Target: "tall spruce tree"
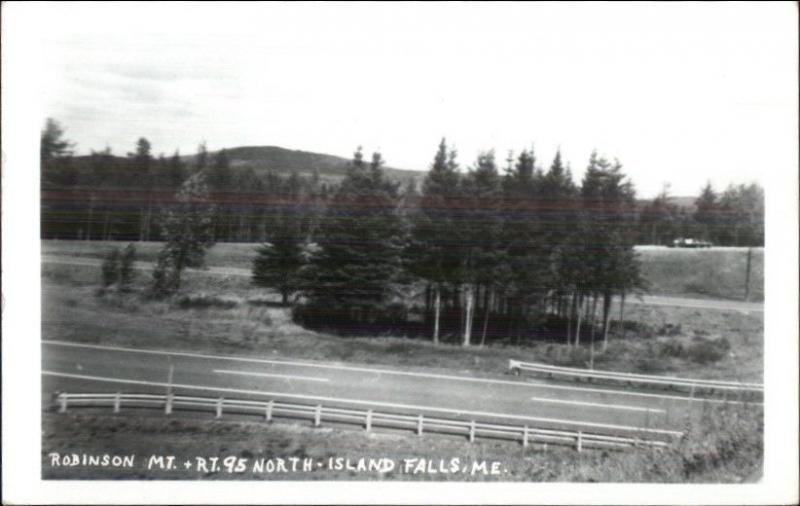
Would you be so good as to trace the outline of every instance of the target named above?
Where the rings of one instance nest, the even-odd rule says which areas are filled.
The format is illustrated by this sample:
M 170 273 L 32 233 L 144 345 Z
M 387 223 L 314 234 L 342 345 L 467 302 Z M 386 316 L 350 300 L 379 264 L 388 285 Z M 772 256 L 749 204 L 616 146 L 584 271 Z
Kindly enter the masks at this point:
M 459 202 L 459 188 L 461 181 L 457 163 L 455 150 L 448 151 L 446 140 L 442 138 L 429 171 L 424 179 L 418 212 L 414 215 L 412 239 L 407 252 L 409 269 L 418 277 L 428 282 L 432 293 L 426 303 L 433 308 L 432 337 L 434 343 L 438 344 L 441 330 L 442 294 L 453 287 L 460 259 L 458 248 L 457 225 Z
M 539 189 L 540 199 L 539 212 L 541 223 L 541 241 L 547 248 L 548 273 L 545 278 L 549 285 L 548 290 L 551 295 L 553 308 L 556 313 L 567 321 L 566 342 L 569 343 L 571 338 L 571 323 L 577 302 L 577 286 L 580 281 L 582 273 L 579 258 L 582 248 L 581 243 L 582 237 L 579 229 L 581 216 L 576 187 L 570 170 L 562 161 L 561 154 L 558 150 L 548 170 L 542 175 Z
M 403 227 L 397 209 L 399 196 L 397 184 L 387 179 L 382 168 L 383 161 L 379 153 L 374 154 L 370 166 L 365 165 L 360 147 L 354 155 L 353 163 L 331 201 L 316 236 L 318 249 L 306 271 L 304 293 L 312 306 L 333 312 L 346 320 L 361 323 L 371 323 L 380 318 L 391 301 L 392 285 L 401 273 Z
M 633 249 L 635 224 L 635 214 L 634 210 L 635 192 L 633 186 L 623 173 L 619 162 L 610 163 L 593 151 L 581 188 L 581 194 L 584 211 L 583 222 L 584 246 L 583 262 L 586 277 L 578 295 L 586 299 L 586 314 L 590 320 L 592 339 L 595 334 L 595 319 L 597 303 L 602 300 L 603 349 L 607 347 L 608 327 L 611 301 L 614 295 L 622 296 L 628 291 L 640 285 L 638 261 Z
M 480 153 L 474 166 L 465 177 L 462 187 L 462 198 L 466 207 L 462 214 L 466 222 L 459 228 L 461 256 L 459 279 L 463 287 L 464 307 L 463 346 L 470 346 L 476 305 L 476 292 L 481 289 L 488 293 L 492 291 L 498 269 L 501 265 L 504 252 L 501 248 L 500 239 L 502 219 L 501 207 L 502 201 L 501 180 L 496 166 L 494 150 Z M 484 315 L 488 318 L 487 307 L 484 303 Z
M 304 266 L 305 240 L 306 229 L 302 214 L 301 187 L 302 183 L 297 175 L 293 174 L 286 180 L 281 182 L 281 202 L 276 202 L 265 233 L 269 241 L 259 247 L 253 265 L 252 280 L 255 285 L 277 289 L 282 297 L 282 302 L 285 306 L 289 301 L 289 296 L 300 289 L 302 281 L 300 269 Z
M 502 211 L 502 235 L 501 242 L 505 255 L 496 271 L 500 284 L 504 287 L 503 294 L 510 306 L 512 328 L 508 330 L 518 339 L 523 325 L 531 319 L 531 311 L 543 298 L 548 285 L 547 254 L 549 250 L 545 243 L 541 206 L 541 171 L 536 166 L 536 159 L 533 149 L 522 151 L 504 179 L 504 203 Z
M 698 227 L 698 235 L 703 238 L 709 240 L 718 240 L 717 229 L 720 217 L 718 195 L 710 181 L 702 188 L 700 196 L 695 200 L 695 211 L 693 217 Z

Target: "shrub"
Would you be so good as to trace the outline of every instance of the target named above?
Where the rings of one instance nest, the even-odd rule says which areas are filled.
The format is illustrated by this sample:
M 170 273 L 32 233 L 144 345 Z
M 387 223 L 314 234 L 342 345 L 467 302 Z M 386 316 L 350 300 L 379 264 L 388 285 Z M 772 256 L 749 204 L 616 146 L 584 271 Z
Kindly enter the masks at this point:
M 114 248 L 107 253 L 101 266 L 102 282 L 102 290 L 107 289 L 119 281 L 120 252 L 118 248 Z
M 682 334 L 682 328 L 680 324 L 665 323 L 655 331 L 656 335 L 661 336 L 668 336 L 672 337 L 677 336 Z
M 182 309 L 204 309 L 213 307 L 225 309 L 230 309 L 238 305 L 238 301 L 233 299 L 223 298 L 217 296 L 205 294 L 199 294 L 195 295 L 184 295 L 179 297 L 176 302 L 177 306 Z
M 711 340 L 702 338 L 696 338 L 696 341 L 688 348 L 687 353 L 689 359 L 699 364 L 706 364 L 718 361 L 723 358 L 730 351 L 730 343 L 724 338 L 720 338 L 715 340 Z
M 133 243 L 129 243 L 122 252 L 119 264 L 119 279 L 118 286 L 121 291 L 129 291 L 133 283 L 135 273 L 134 268 L 134 264 L 136 257 L 136 249 Z
M 173 258 L 165 247 L 159 254 L 153 273 L 153 283 L 150 290 L 150 295 L 154 298 L 161 299 L 176 292 L 179 286 L 180 280 L 180 273 L 174 266 Z
M 640 358 L 636 360 L 636 369 L 642 373 L 662 373 L 670 370 L 669 364 L 662 359 L 646 357 L 648 358 Z
M 684 347 L 679 341 L 672 340 L 664 344 L 660 347 L 659 354 L 661 357 L 665 357 L 684 358 L 686 355 L 686 351 Z

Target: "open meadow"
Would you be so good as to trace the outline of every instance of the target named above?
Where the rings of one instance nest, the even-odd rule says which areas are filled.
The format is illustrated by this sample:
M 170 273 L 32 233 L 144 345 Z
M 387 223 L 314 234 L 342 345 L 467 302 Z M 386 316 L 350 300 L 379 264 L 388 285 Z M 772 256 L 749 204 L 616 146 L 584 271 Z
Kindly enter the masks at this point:
M 642 276 L 649 283 L 648 292 L 655 295 L 674 295 L 690 297 L 704 297 L 737 300 L 743 300 L 745 291 L 747 248 L 686 249 L 659 247 L 638 247 L 637 251 L 642 267 Z M 123 247 L 128 243 L 119 241 L 91 241 L 45 240 L 42 244 L 42 254 L 47 255 L 102 259 L 112 247 Z M 206 255 L 206 264 L 210 267 L 229 267 L 251 269 L 258 244 L 250 243 L 219 243 L 209 249 Z M 750 301 L 762 301 L 764 296 L 764 248 L 753 248 L 751 262 Z M 137 260 L 154 262 L 163 243 L 157 242 L 136 242 Z

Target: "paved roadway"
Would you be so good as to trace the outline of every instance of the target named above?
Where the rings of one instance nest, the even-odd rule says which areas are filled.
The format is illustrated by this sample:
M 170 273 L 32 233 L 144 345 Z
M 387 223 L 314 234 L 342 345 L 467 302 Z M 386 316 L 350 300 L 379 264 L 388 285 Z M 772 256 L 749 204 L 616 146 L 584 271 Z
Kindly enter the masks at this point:
M 644 295 L 640 300 L 635 297 L 628 297 L 625 303 L 703 309 L 727 310 L 745 312 L 764 313 L 763 303 L 757 302 L 750 302 L 716 299 L 704 299 L 651 295 Z M 81 265 L 97 267 L 102 264 L 102 260 L 91 258 L 43 255 L 41 263 L 48 263 L 74 265 Z M 190 271 L 201 272 L 217 275 L 224 275 L 250 278 L 252 274 L 250 270 L 242 268 L 213 266 L 202 270 L 189 269 Z M 144 270 L 152 270 L 152 263 L 146 262 L 136 262 L 134 268 Z
M 45 340 L 42 349 L 43 392 L 47 395 L 55 390 L 71 392 L 115 392 L 164 393 L 169 383 L 169 369 L 173 366 L 172 387 L 177 394 L 266 400 L 270 398 L 312 404 L 357 406 L 385 411 L 498 421 L 535 426 L 603 432 L 626 433 L 634 428 L 648 428 L 655 431 L 683 429 L 687 415 L 698 416 L 702 407 L 704 401 L 666 392 L 622 390 L 600 385 L 592 386 L 515 377 L 499 374 L 493 378 L 416 372 L 390 368 L 282 359 L 262 359 L 254 357 L 206 355 L 189 352 L 133 349 Z

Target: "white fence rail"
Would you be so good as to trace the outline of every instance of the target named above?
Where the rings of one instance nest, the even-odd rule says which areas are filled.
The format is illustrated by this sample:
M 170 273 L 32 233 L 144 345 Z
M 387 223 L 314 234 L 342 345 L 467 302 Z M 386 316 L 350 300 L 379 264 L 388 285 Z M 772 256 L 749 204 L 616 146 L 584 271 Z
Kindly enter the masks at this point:
M 763 395 L 763 384 L 686 378 L 639 374 L 556 366 L 537 363 L 531 363 L 509 360 L 509 370 L 516 375 L 523 371 L 540 374 L 549 377 L 568 377 L 574 379 L 594 380 L 626 384 L 635 384 L 656 387 L 676 389 L 684 388 L 693 391 L 702 391 L 712 393 L 737 393 L 751 395 Z
M 372 409 L 358 409 L 296 403 L 272 400 L 264 401 L 188 396 L 168 394 L 100 393 L 72 393 L 60 392 L 55 395 L 55 400 L 60 412 L 65 412 L 71 407 L 111 407 L 115 413 L 124 408 L 150 408 L 163 409 L 167 415 L 175 409 L 213 411 L 218 419 L 225 413 L 258 415 L 268 422 L 277 417 L 309 419 L 316 428 L 324 422 L 358 424 L 368 431 L 375 427 L 412 430 L 419 436 L 425 432 L 442 433 L 465 436 L 473 443 L 477 437 L 516 440 L 526 447 L 535 443 L 542 444 L 548 443 L 574 446 L 579 452 L 585 448 L 618 449 L 633 447 L 666 448 L 681 432 L 644 429 L 648 437 L 643 438 L 636 435 L 605 434 L 578 430 L 558 430 L 520 425 L 493 423 L 482 421 L 432 417 L 421 414 L 401 414 L 376 411 Z M 663 439 L 653 439 L 658 435 Z

